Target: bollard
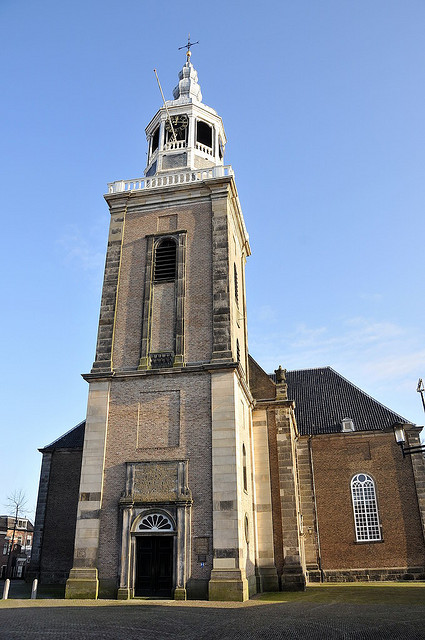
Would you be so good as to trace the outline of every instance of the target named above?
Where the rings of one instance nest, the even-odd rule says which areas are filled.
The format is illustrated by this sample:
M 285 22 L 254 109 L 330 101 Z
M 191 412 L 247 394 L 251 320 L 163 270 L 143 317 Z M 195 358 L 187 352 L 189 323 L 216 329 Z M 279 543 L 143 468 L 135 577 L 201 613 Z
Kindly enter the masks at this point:
M 8 599 L 8 595 L 10 586 L 10 579 L 6 579 L 4 585 L 4 587 L 2 599 Z
M 36 599 L 37 597 L 38 580 L 36 579 L 35 578 L 32 584 L 31 597 L 31 599 Z

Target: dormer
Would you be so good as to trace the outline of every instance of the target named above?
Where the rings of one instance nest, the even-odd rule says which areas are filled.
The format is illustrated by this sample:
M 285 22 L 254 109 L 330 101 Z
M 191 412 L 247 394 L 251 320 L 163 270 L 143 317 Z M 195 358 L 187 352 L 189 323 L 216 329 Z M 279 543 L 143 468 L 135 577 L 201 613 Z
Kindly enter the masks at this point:
M 148 160 L 145 173 L 147 177 L 181 169 L 196 170 L 218 166 L 223 166 L 226 138 L 221 118 L 214 109 L 202 103 L 202 96 L 197 73 L 190 61 L 190 50 L 187 55 L 187 61 L 179 74 L 179 82 L 173 92 L 174 99 L 166 102 L 164 106 L 160 108 L 146 128 L 146 133 L 148 144 Z
M 355 428 L 353 419 L 349 418 L 344 418 L 342 421 L 342 432 L 345 433 L 354 432 Z

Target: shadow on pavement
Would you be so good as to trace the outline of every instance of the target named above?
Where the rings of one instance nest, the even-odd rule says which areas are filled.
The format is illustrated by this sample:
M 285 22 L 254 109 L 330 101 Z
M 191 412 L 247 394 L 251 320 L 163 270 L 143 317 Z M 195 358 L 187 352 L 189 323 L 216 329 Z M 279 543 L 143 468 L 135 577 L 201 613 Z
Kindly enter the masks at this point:
M 423 622 L 425 609 L 421 606 L 397 605 L 371 605 L 308 603 L 296 602 L 229 607 L 225 604 L 211 607 L 198 602 L 192 606 L 176 604 L 133 604 L 126 606 L 114 606 L 106 601 L 102 604 L 81 606 L 74 601 L 73 606 L 65 606 L 56 601 L 54 605 L 24 603 L 15 602 L 0 610 L 0 638 L 6 640 L 53 638 L 85 640 L 89 639 L 116 640 L 120 638 L 127 640 L 165 640 L 179 637 L 188 640 L 290 640 L 372 639 L 425 639 Z

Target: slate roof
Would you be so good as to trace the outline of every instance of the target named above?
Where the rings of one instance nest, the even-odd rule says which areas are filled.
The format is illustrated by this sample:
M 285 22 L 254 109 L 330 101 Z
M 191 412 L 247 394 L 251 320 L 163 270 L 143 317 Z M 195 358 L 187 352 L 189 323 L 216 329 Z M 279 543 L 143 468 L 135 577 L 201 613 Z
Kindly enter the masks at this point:
M 330 367 L 290 371 L 285 372 L 288 386 L 288 399 L 295 401 L 295 414 L 300 434 L 307 435 L 341 432 L 341 421 L 345 418 L 352 418 L 356 431 L 383 430 L 386 426 L 391 426 L 396 422 L 410 423 L 410 421 L 387 408 L 350 382 Z
M 45 447 L 39 450 L 41 453 L 45 453 L 54 451 L 58 449 L 82 449 L 83 447 L 85 427 L 85 421 L 83 421 L 76 426 L 53 442 Z

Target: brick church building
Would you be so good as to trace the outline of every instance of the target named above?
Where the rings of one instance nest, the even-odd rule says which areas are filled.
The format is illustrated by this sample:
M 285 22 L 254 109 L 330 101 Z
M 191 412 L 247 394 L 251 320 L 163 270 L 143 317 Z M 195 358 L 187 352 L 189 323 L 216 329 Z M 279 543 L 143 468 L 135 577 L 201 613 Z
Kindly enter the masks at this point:
M 425 578 L 425 467 L 423 453 L 410 449 L 419 445 L 419 427 L 380 404 L 329 367 L 297 371 L 278 369 L 270 376 L 248 355 L 245 288 L 245 264 L 250 248 L 232 169 L 222 161 L 226 138 L 221 117 L 204 103 L 189 51 L 172 99 L 159 109 L 147 126 L 148 159 L 144 178 L 110 183 L 105 197 L 111 215 L 95 362 L 90 373 L 83 376 L 89 385 L 87 419 L 44 449 L 30 574 L 45 582 L 66 582 L 66 598 L 114 597 L 124 599 L 141 596 L 243 601 L 259 591 L 304 588 L 307 582 Z M 393 434 L 404 434 L 405 444 L 398 445 Z

